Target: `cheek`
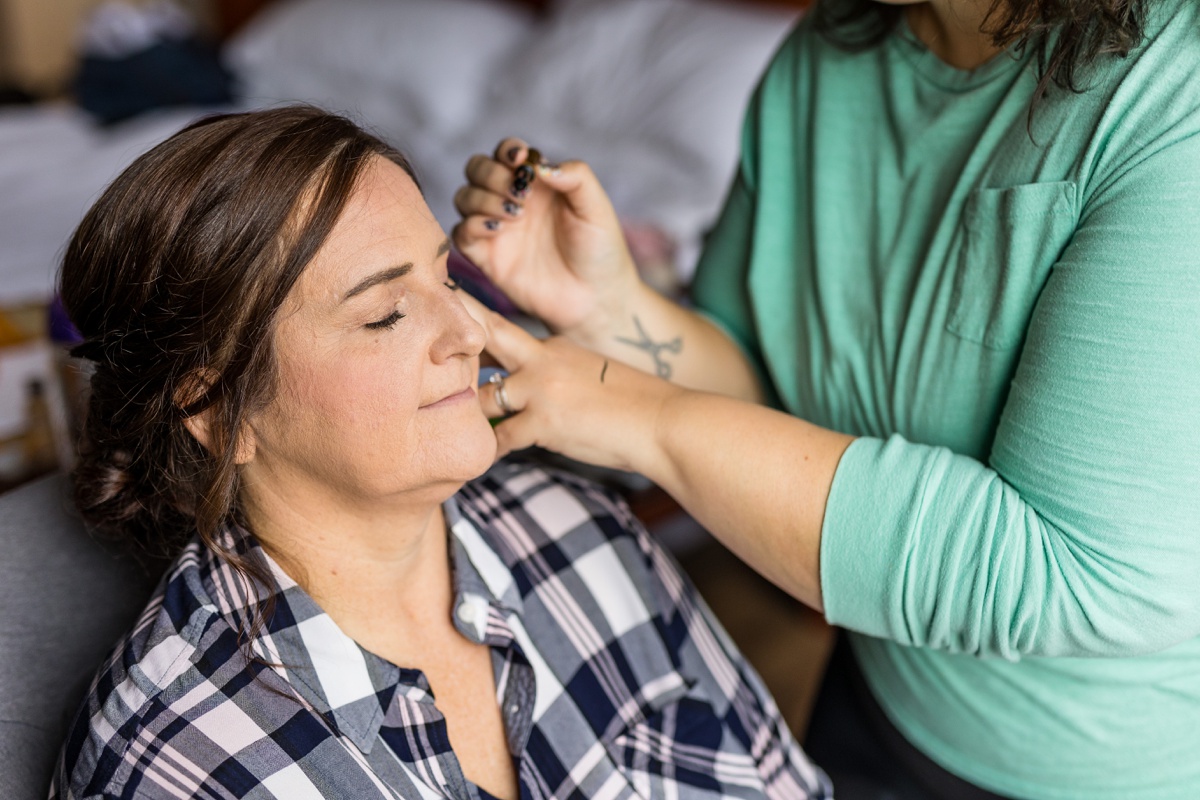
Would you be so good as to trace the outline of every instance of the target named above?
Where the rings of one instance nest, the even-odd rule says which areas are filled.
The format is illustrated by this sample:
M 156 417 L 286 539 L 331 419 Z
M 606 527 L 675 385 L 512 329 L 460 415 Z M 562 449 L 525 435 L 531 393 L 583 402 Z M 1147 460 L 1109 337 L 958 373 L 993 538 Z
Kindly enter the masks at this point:
M 393 359 L 342 355 L 293 365 L 290 374 L 280 376 L 285 385 L 291 386 L 296 405 L 307 410 L 315 424 L 328 426 L 330 435 L 337 431 L 349 437 L 369 436 L 411 420 L 419 402 L 419 373 L 409 365 L 398 363 Z

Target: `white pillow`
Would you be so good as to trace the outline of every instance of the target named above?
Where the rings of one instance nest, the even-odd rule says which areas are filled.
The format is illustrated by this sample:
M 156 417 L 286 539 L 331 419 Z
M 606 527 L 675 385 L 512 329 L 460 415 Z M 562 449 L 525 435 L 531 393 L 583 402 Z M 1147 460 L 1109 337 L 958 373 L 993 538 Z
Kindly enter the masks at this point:
M 292 0 L 272 4 L 226 47 L 225 58 L 240 80 L 242 97 L 253 103 L 266 104 L 282 101 L 304 101 L 351 113 L 370 126 L 385 127 L 402 124 L 405 131 L 417 126 L 452 132 L 470 124 L 477 114 L 483 91 L 499 57 L 532 36 L 534 16 L 516 5 L 490 0 Z
M 742 116 L 748 99 L 770 57 L 799 15 L 796 11 L 760 8 L 752 4 L 701 0 L 576 0 L 560 5 L 546 31 L 511 56 L 502 69 L 505 81 L 496 84 L 489 101 L 492 108 L 526 107 L 532 114 L 553 113 L 584 128 L 676 147 L 725 175 L 736 162 Z

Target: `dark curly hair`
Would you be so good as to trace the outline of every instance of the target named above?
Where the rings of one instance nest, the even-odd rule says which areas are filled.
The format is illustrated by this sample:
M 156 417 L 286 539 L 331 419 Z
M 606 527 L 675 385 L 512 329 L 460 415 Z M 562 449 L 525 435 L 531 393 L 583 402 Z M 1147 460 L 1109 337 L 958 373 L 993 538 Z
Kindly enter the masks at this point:
M 213 116 L 194 123 L 141 156 L 110 185 L 83 219 L 66 249 L 60 277 L 61 298 L 84 340 L 73 352 L 95 363 L 74 480 L 75 501 L 87 522 L 155 560 L 172 556 L 194 534 L 244 576 L 266 581 L 265 568 L 220 545 L 223 529 L 249 529 L 238 507 L 239 480 L 234 443 L 247 418 L 270 401 L 276 388 L 273 335 L 278 309 L 333 228 L 365 165 L 376 155 L 390 160 L 414 176 L 409 162 L 399 152 L 346 119 L 303 105 L 248 113 Z M 211 439 L 206 449 L 187 431 L 185 419 L 206 412 Z
M 984 29 L 997 47 L 1035 48 L 1038 60 L 1039 80 L 1033 98 L 1034 105 L 1052 85 L 1074 92 L 1083 91 L 1079 72 L 1104 55 L 1125 56 L 1143 40 L 1147 0 L 993 0 L 987 15 Z M 813 10 L 815 29 L 835 44 L 850 50 L 870 48 L 881 42 L 902 20 L 905 7 L 885 4 L 874 0 L 818 0 Z

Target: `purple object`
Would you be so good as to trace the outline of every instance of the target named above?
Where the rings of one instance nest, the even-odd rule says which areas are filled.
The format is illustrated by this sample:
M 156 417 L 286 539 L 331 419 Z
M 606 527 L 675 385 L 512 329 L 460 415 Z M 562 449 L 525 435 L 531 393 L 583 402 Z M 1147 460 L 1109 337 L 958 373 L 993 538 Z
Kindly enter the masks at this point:
M 516 306 L 478 267 L 457 251 L 452 249 L 449 254 L 448 272 L 465 290 L 489 308 L 506 317 L 511 317 L 519 312 Z
M 48 309 L 48 332 L 51 341 L 60 344 L 71 345 L 81 342 L 83 338 L 70 319 L 62 302 L 60 296 L 56 293 Z

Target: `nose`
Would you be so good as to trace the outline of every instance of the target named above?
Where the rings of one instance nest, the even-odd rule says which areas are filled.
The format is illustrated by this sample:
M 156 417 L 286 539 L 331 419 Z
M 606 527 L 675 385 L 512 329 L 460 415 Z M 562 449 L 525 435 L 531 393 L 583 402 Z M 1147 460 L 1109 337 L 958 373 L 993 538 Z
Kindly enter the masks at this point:
M 434 359 L 439 362 L 458 357 L 474 358 L 484 350 L 487 338 L 486 330 L 468 311 L 462 298 L 463 290 L 448 294 L 444 304 L 444 322 L 442 334 L 435 346 Z

